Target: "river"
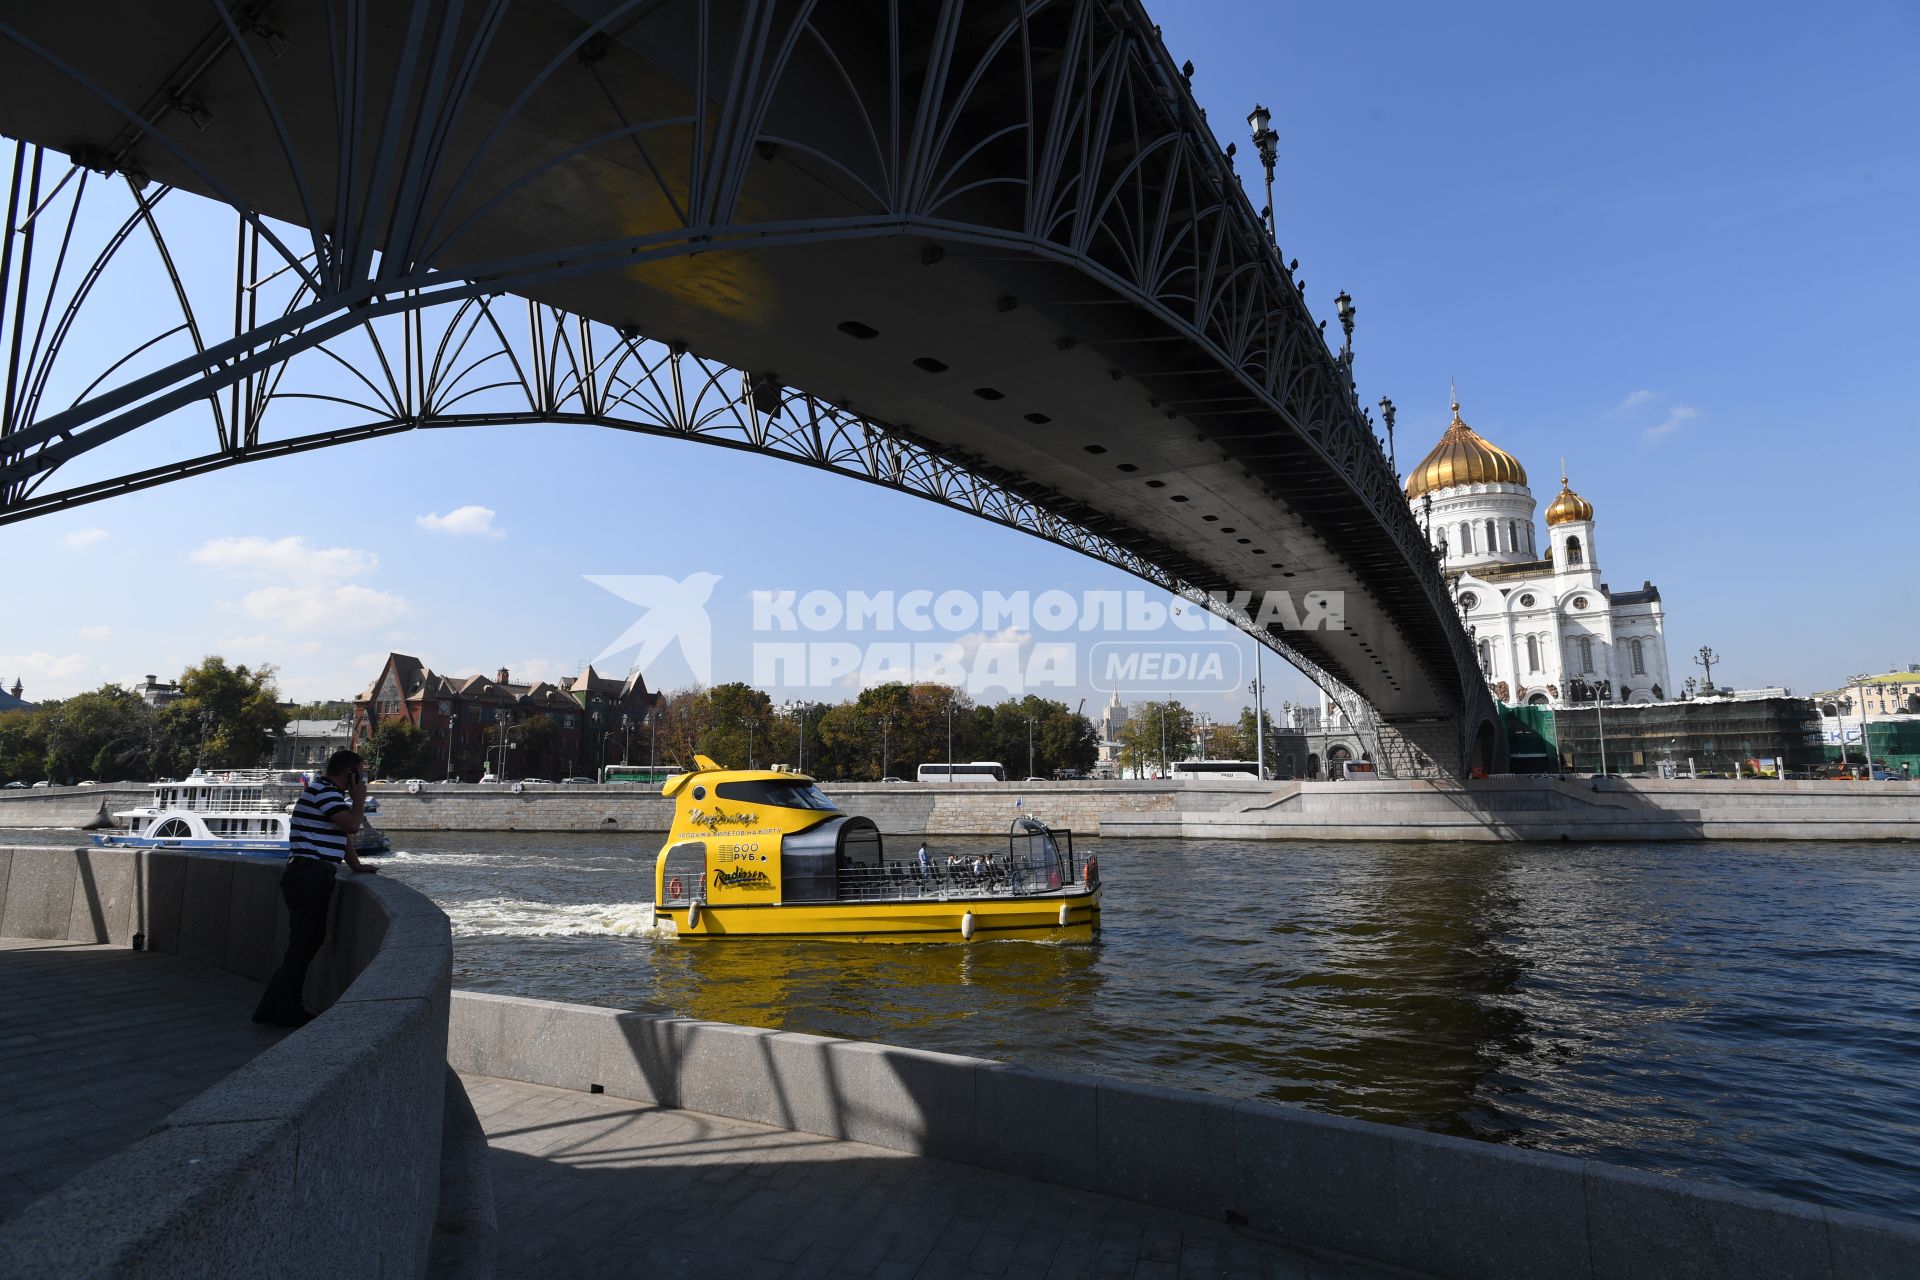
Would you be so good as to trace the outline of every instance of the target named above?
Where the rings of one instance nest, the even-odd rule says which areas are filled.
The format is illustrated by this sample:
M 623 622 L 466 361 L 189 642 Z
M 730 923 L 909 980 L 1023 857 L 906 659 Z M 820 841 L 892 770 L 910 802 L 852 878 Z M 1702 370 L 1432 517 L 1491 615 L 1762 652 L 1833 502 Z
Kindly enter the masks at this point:
M 1709 1179 L 1840 1207 L 1920 1219 L 1920 846 L 1895 844 L 1405 845 L 1076 841 L 1079 853 L 1098 852 L 1106 889 L 1101 936 L 1092 944 L 863 945 L 795 940 L 684 944 L 643 933 L 655 843 L 647 836 L 404 832 L 384 869 L 434 897 L 455 923 L 457 986 L 888 1042 L 1260 1099 Z M 993 847 L 992 840 L 934 840 L 935 854 Z

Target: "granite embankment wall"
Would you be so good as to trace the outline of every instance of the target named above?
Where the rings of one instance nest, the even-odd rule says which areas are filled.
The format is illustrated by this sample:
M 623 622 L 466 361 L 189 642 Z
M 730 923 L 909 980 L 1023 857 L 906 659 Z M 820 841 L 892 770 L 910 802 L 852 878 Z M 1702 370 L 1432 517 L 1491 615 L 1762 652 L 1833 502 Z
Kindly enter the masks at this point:
M 826 788 L 850 813 L 871 817 L 885 833 L 903 836 L 1004 835 L 1013 817 L 1030 814 L 1085 836 L 1257 840 L 1466 841 L 1879 840 L 1914 838 L 1920 831 L 1920 782 L 1902 783 L 1501 777 L 1463 782 L 1415 780 L 1354 783 L 1156 782 L 957 784 L 829 783 Z M 647 788 L 626 786 L 425 785 L 376 787 L 377 825 L 388 831 L 629 831 L 651 835 L 667 829 L 672 804 Z M 148 802 L 145 787 L 47 788 L 0 793 L 0 828 L 80 826 L 99 814 Z
M 1104 814 L 1203 812 L 1265 798 L 1273 785 L 1254 782 L 966 784 L 830 784 L 827 789 L 849 812 L 870 817 L 888 834 L 1004 834 L 1013 818 L 1024 813 L 1087 834 L 1098 834 Z M 373 822 L 384 831 L 666 831 L 673 806 L 653 789 L 626 785 L 527 785 L 516 791 L 509 785 L 419 784 L 417 791 L 402 785 L 376 786 L 370 792 L 379 804 Z M 113 786 L 0 791 L 0 827 L 78 827 L 94 819 L 104 806 L 108 814 L 148 803 L 152 794 L 144 787 Z
M 1899 1222 L 1572 1158 L 1323 1115 L 1301 1109 L 1013 1066 L 986 1060 L 665 1016 L 457 991 L 448 1052 L 456 1069 L 724 1116 L 962 1162 L 1244 1224 L 1306 1248 L 1335 1251 L 1442 1276 L 1487 1278 L 1688 1276 L 1704 1279 L 1920 1276 L 1920 1228 Z
M 448 918 L 423 895 L 385 876 L 341 878 L 329 940 L 311 975 L 308 1002 L 326 1012 L 169 1116 L 158 1129 L 39 1200 L 0 1228 L 0 1275 L 11 1277 L 197 1277 L 420 1275 L 426 1268 L 440 1194 L 451 956 Z M 36 847 L 0 848 L 0 936 L 127 945 L 139 933 L 146 947 L 264 981 L 285 947 L 286 915 L 278 890 L 282 861 L 174 852 Z
M 1920 783 L 1732 780 L 1572 779 L 1513 777 L 1460 782 L 1398 781 L 1281 784 L 1258 798 L 1227 807 L 1106 815 L 1100 832 L 1107 837 L 1214 838 L 1245 840 L 1505 841 L 1892 840 L 1920 838 Z

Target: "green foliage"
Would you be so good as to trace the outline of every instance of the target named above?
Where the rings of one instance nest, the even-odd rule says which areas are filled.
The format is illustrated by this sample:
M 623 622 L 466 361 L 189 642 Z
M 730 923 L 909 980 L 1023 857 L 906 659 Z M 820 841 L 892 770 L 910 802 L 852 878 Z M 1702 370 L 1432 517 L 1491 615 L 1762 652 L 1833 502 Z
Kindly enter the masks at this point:
M 45 763 L 51 704 L 43 704 L 37 708 L 0 712 L 0 782 L 23 781 L 31 783 L 46 778 Z
M 370 775 L 383 778 L 398 778 L 427 777 L 435 755 L 434 744 L 427 733 L 403 721 L 390 721 L 382 725 L 361 750 Z
M 276 733 L 286 721 L 278 702 L 274 668 L 268 664 L 252 670 L 244 665 L 230 667 L 221 656 L 211 655 L 182 672 L 179 682 L 184 696 L 159 711 L 159 747 L 154 760 L 156 770 L 168 776 L 184 776 L 199 762 L 209 769 L 258 767 L 270 758 Z
M 1169 776 L 1171 762 L 1188 757 L 1191 751 L 1194 729 L 1194 714 L 1176 700 L 1140 702 L 1130 709 L 1130 718 L 1120 733 L 1119 761 L 1122 772 L 1129 776 Z
M 50 705 L 45 757 L 46 775 L 57 781 L 145 779 L 150 765 L 158 728 L 154 713 L 136 694 L 113 683 Z

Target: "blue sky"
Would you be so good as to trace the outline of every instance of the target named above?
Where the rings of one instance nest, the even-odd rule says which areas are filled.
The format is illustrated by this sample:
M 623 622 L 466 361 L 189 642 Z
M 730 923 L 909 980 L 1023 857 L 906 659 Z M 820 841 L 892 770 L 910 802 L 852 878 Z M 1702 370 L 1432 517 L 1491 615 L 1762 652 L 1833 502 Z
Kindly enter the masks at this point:
M 1920 660 L 1920 592 L 1900 585 L 1915 542 L 1909 510 L 1920 274 L 1913 242 L 1920 169 L 1914 150 L 1911 50 L 1920 46 L 1920 11 L 1892 4 L 1788 5 L 1234 5 L 1187 2 L 1152 6 L 1176 58 L 1195 61 L 1194 88 L 1253 191 L 1261 180 L 1242 123 L 1254 100 L 1272 107 L 1282 142 L 1275 190 L 1284 252 L 1300 258 L 1311 304 L 1326 317 L 1340 288 L 1356 297 L 1362 397 L 1398 402 L 1403 470 L 1445 427 L 1449 379 L 1457 379 L 1467 421 L 1523 460 L 1544 507 L 1561 457 L 1597 511 L 1599 560 L 1615 587 L 1660 584 L 1676 668 L 1703 643 L 1724 655 L 1715 675 L 1736 684 L 1825 688 L 1848 673 Z M 1070 553 L 913 499 L 790 466 L 689 445 L 556 425 L 404 437 L 244 467 L 0 530 L 0 679 L 24 678 L 29 699 L 179 668 L 208 652 L 277 665 L 295 696 L 351 695 L 392 647 L 417 653 L 439 669 L 562 676 L 621 635 L 638 610 L 583 575 L 714 573 L 715 679 L 749 678 L 749 589 L 1121 591 L 1139 584 Z M 719 465 L 783 495 L 716 528 L 688 481 Z M 676 652 L 648 672 L 669 688 L 690 677 Z M 1305 684 L 1267 664 L 1276 698 L 1302 696 Z M 419 520 L 475 507 L 493 512 L 434 529 Z M 205 244 L 225 246 L 231 223 L 210 214 Z

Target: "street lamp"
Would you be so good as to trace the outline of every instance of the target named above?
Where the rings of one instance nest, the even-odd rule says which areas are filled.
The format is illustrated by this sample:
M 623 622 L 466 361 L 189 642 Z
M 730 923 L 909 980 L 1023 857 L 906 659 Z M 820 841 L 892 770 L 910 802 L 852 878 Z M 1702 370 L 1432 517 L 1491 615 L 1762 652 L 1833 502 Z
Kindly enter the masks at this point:
M 1396 407 L 1390 399 L 1383 396 L 1379 402 L 1386 428 L 1390 468 L 1398 481 L 1397 456 L 1395 449 L 1395 433 Z M 1431 495 L 1424 495 L 1430 500 Z
M 1277 244 L 1272 192 L 1274 171 L 1277 159 L 1277 134 L 1269 127 L 1271 115 L 1263 105 L 1256 105 L 1247 118 L 1252 138 L 1264 171 L 1265 206 L 1262 211 L 1270 237 Z
M 805 773 L 805 738 L 807 705 L 803 702 L 790 699 L 783 704 L 783 711 L 797 722 L 797 758 L 796 767 L 800 773 Z
M 1335 298 L 1336 311 L 1343 333 L 1343 343 L 1340 358 L 1345 371 L 1350 395 L 1354 388 L 1353 363 L 1354 356 L 1352 342 L 1356 309 L 1349 294 L 1342 290 Z
M 446 728 L 447 738 L 447 748 L 446 767 L 444 776 L 449 778 L 453 776 L 452 764 L 455 732 L 459 722 L 459 715 L 455 713 L 448 717 Z
M 1036 717 L 1028 714 L 1025 718 L 1028 730 L 1029 768 L 1026 775 L 1030 778 L 1035 776 L 1035 756 L 1034 729 Z
M 754 740 L 755 730 L 754 720 L 750 717 L 740 717 L 738 722 L 747 728 L 749 735 L 749 754 L 748 769 L 755 768 Z
M 1721 661 L 1720 656 L 1709 647 L 1704 645 L 1695 653 L 1694 664 L 1703 666 L 1705 674 L 1701 686 L 1702 695 L 1711 696 L 1716 692 L 1711 679 L 1711 671 L 1714 664 Z
M 884 714 L 879 717 L 882 737 L 882 765 L 881 774 L 882 778 L 888 777 L 889 754 L 889 738 L 892 719 L 891 714 Z
M 1868 676 L 1863 673 L 1852 677 L 1848 683 L 1859 691 L 1858 703 L 1860 707 L 1860 728 L 1867 780 L 1872 781 L 1873 773 L 1866 692 Z M 1844 729 L 1842 735 L 1844 761 Z
M 954 762 L 953 755 L 953 718 L 956 708 L 956 702 L 950 693 L 946 702 L 947 738 L 947 769 L 946 780 L 951 784 L 954 778 L 953 769 Z

